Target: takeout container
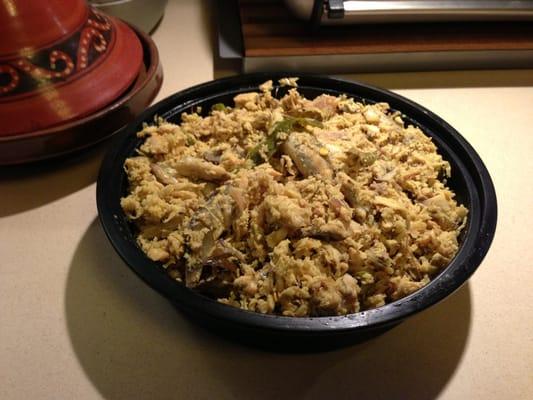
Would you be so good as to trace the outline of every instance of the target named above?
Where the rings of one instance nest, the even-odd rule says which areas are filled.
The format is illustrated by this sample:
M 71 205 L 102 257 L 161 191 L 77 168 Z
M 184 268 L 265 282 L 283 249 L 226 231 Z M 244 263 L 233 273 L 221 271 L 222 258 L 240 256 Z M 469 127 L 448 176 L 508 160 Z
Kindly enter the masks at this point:
M 0 164 L 14 164 L 52 157 L 79 149 L 95 143 L 112 134 L 140 113 L 156 96 L 162 81 L 162 71 L 157 50 L 150 37 L 119 20 L 88 7 L 83 0 L 55 0 L 44 2 L 14 1 L 0 8 L 0 50 L 0 152 Z
M 146 123 L 151 123 L 156 115 L 179 124 L 181 113 L 195 110 L 199 106 L 208 111 L 214 103 L 232 104 L 232 98 L 237 94 L 257 89 L 260 84 L 271 78 L 274 82 L 283 77 L 295 75 L 284 73 L 258 73 L 211 81 L 177 93 L 151 107 L 125 128 L 115 140 L 103 162 L 97 184 L 97 204 L 101 223 L 108 238 L 117 252 L 129 267 L 148 284 L 197 321 L 229 337 L 259 346 L 296 351 L 313 351 L 346 345 L 374 336 L 444 299 L 460 287 L 478 267 L 489 249 L 495 231 L 497 216 L 496 194 L 488 171 L 475 151 L 459 133 L 439 117 L 416 103 L 389 91 L 359 83 L 315 75 L 299 75 L 299 92 L 311 98 L 323 93 L 334 95 L 344 94 L 366 103 L 387 102 L 393 110 L 400 111 L 406 124 L 418 126 L 433 139 L 443 157 L 452 165 L 452 176 L 447 185 L 457 194 L 457 199 L 469 209 L 468 222 L 460 238 L 461 244 L 458 253 L 449 265 L 427 285 L 415 293 L 382 307 L 345 316 L 301 318 L 259 314 L 224 305 L 191 290 L 169 277 L 162 266 L 146 257 L 135 241 L 135 229 L 127 220 L 120 206 L 120 198 L 126 195 L 127 179 L 123 166 L 125 159 L 134 154 L 141 141 L 135 134 Z M 288 88 L 277 87 L 273 93 L 281 97 Z

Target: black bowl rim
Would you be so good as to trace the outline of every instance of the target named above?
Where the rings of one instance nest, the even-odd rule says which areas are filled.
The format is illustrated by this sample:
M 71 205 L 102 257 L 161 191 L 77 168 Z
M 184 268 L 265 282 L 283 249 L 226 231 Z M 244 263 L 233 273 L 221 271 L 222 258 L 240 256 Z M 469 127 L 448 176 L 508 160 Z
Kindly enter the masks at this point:
M 107 236 L 115 250 L 129 267 L 150 286 L 177 305 L 197 315 L 251 329 L 292 334 L 320 335 L 370 330 L 394 324 L 441 301 L 460 287 L 475 271 L 487 253 L 495 233 L 497 218 L 497 203 L 495 189 L 489 174 L 480 157 L 468 142 L 452 127 L 442 119 L 422 106 L 402 96 L 384 89 L 359 82 L 326 76 L 303 73 L 271 72 L 238 75 L 206 82 L 178 92 L 153 105 L 118 133 L 103 161 L 97 183 L 97 204 L 100 221 Z M 120 226 L 119 220 L 124 217 L 119 204 L 120 196 L 110 195 L 117 187 L 123 172 L 123 163 L 133 150 L 137 132 L 144 122 L 152 122 L 155 116 L 164 116 L 177 108 L 184 110 L 192 107 L 199 101 L 229 93 L 238 93 L 257 89 L 258 85 L 270 79 L 275 80 L 289 76 L 298 76 L 302 87 L 338 91 L 373 102 L 388 102 L 392 108 L 400 111 L 443 145 L 456 148 L 451 152 L 467 183 L 471 204 L 475 205 L 470 211 L 466 237 L 456 256 L 448 266 L 426 286 L 410 295 L 381 307 L 344 316 L 322 317 L 290 317 L 275 315 L 265 315 L 228 306 L 199 294 L 171 279 L 160 265 L 148 259 Z M 440 136 L 447 135 L 446 144 Z

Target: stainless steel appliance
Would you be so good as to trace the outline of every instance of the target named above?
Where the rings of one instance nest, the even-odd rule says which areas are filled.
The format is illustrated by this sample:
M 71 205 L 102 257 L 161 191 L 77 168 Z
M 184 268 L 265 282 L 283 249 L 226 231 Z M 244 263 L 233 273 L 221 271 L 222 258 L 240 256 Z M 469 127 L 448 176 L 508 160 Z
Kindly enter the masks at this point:
M 470 0 L 465 1 L 451 0 L 316 0 L 285 0 L 286 4 L 297 17 L 308 20 L 318 25 L 325 25 L 367 23 L 414 22 L 447 21 L 512 20 L 533 20 L 533 1 Z
M 89 0 L 90 4 L 106 13 L 122 19 L 138 27 L 148 33 L 152 31 L 162 17 L 168 0 Z

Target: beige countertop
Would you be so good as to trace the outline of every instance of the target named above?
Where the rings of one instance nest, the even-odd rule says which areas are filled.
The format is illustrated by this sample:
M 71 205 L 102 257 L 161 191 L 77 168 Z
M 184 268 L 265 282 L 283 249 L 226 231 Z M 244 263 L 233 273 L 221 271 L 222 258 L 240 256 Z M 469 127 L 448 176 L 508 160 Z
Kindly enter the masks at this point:
M 263 399 L 294 398 L 317 399 L 533 399 L 533 250 L 533 191 L 531 181 L 533 169 L 533 70 L 517 71 L 481 71 L 359 75 L 355 78 L 389 88 L 431 109 L 457 128 L 481 155 L 493 178 L 499 201 L 499 223 L 493 245 L 478 271 L 457 293 L 378 338 L 353 347 L 322 354 L 294 355 L 268 353 L 227 342 L 189 322 L 158 294 L 150 289 L 126 268 L 110 246 L 98 222 L 95 201 L 95 178 L 107 143 L 67 159 L 0 170 L 0 399 Z M 170 0 L 165 18 L 155 34 L 166 76 L 159 98 L 228 72 L 214 70 L 211 43 L 211 19 L 203 2 Z

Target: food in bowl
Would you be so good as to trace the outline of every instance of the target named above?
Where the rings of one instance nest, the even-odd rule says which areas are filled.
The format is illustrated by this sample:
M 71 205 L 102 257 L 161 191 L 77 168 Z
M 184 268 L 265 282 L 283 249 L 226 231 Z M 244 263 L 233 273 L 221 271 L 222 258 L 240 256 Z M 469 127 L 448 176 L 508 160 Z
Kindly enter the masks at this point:
M 150 259 L 160 262 L 174 279 L 225 304 L 256 312 L 300 317 L 342 315 L 378 307 L 401 298 L 423 287 L 449 263 L 459 249 L 458 238 L 467 221 L 467 209 L 456 201 L 445 180 L 451 175 L 450 164 L 439 155 L 431 139 L 418 128 L 404 123 L 400 114 L 384 103 L 364 104 L 346 96 L 321 95 L 313 99 L 304 98 L 295 87 L 278 100 L 272 81 L 267 81 L 257 91 L 237 95 L 232 106 L 215 104 L 207 116 L 200 116 L 200 111 L 183 114 L 179 125 L 160 120 L 137 133 L 143 140 L 136 155 L 127 159 L 124 165 L 129 183 L 128 194 L 121 199 L 122 210 L 137 228 L 137 243 Z M 296 80 L 285 78 L 279 84 L 296 86 Z

